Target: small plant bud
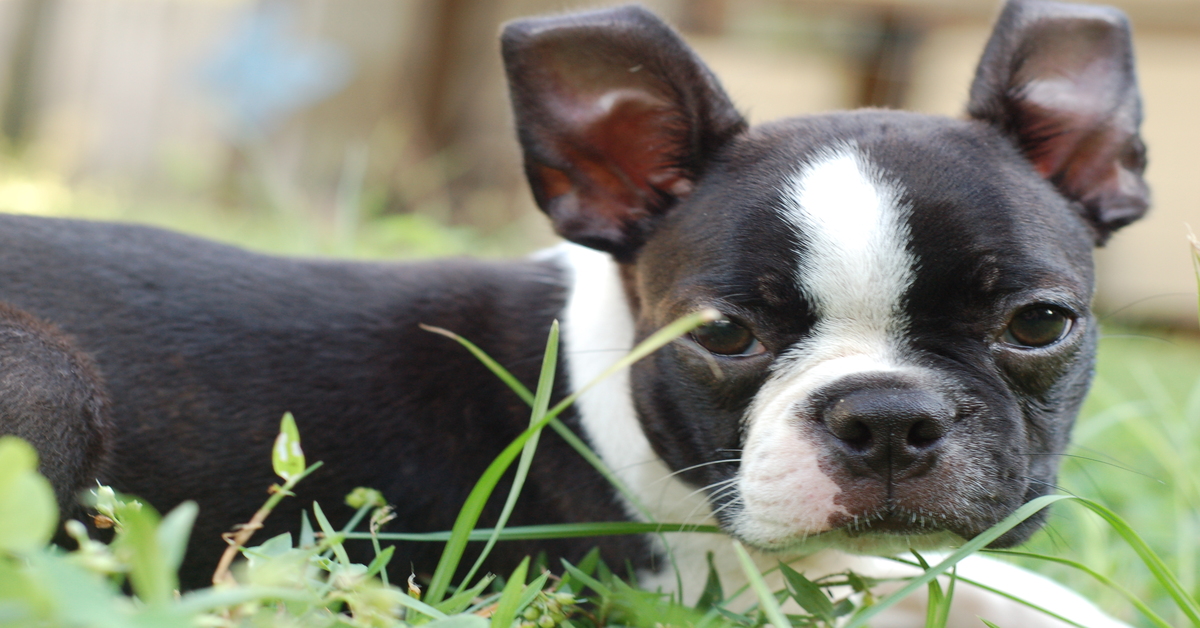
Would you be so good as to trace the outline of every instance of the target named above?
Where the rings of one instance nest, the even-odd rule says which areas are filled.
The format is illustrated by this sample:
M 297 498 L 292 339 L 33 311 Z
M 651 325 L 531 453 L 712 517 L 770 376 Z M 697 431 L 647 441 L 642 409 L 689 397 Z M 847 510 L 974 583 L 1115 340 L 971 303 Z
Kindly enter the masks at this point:
M 65 530 L 69 536 L 79 544 L 82 545 L 84 541 L 89 539 L 86 527 L 81 522 L 74 520 L 68 520 L 64 525 Z
M 386 506 L 386 501 L 381 492 L 377 490 L 363 487 L 357 487 L 345 497 L 345 503 L 352 508 L 361 508 L 365 506 L 381 507 Z
M 408 594 L 416 600 L 421 600 L 421 587 L 416 583 L 416 574 L 411 574 L 407 580 Z

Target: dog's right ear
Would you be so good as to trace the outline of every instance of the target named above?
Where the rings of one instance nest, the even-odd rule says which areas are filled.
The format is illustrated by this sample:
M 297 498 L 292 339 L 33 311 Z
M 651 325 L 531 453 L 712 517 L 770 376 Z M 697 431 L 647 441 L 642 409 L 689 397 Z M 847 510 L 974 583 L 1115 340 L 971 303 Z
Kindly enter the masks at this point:
M 1147 210 L 1150 195 L 1142 175 L 1146 164 L 1145 148 L 1138 131 L 1142 114 L 1133 61 L 1130 27 L 1123 13 L 1114 8 L 1032 0 L 1008 0 L 987 46 L 972 86 L 968 111 L 972 117 L 992 124 L 1014 140 L 1041 175 L 1053 183 L 1073 204 L 1086 223 L 1091 227 L 1097 244 L 1103 244 L 1111 232 L 1141 217 Z
M 557 232 L 569 240 L 614 254 L 620 259 L 630 259 L 653 228 L 654 219 L 689 194 L 709 154 L 747 126 L 709 70 L 672 29 L 644 8 L 628 6 L 586 13 L 519 20 L 506 25 L 502 37 L 502 50 L 526 171 L 536 202 L 551 218 Z

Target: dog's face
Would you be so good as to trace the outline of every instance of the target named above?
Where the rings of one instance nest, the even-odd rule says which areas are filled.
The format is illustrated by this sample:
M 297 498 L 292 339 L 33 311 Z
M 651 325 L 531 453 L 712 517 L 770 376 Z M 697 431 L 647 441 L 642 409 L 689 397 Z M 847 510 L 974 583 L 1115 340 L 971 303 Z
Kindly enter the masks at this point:
M 1140 114 L 1125 22 L 1114 10 L 1047 3 L 1010 3 L 1001 17 L 972 87 L 969 119 L 953 120 L 900 112 L 863 111 L 789 120 L 748 129 L 708 71 L 667 27 L 643 10 L 632 8 L 514 23 L 505 33 L 505 55 L 527 170 L 537 201 L 568 239 L 610 252 L 618 261 L 640 338 L 700 308 L 714 308 L 724 316 L 636 365 L 630 381 L 642 427 L 658 454 L 685 479 L 706 490 L 717 518 L 730 533 L 761 549 L 789 550 L 821 543 L 875 553 L 978 535 L 1030 499 L 1049 492 L 1092 369 L 1096 331 L 1089 309 L 1092 287 L 1091 247 L 1145 211 L 1144 153 L 1137 133 Z M 1001 538 L 1002 545 L 1020 542 L 1037 526 L 1032 520 Z
M 642 335 L 701 307 L 714 307 L 726 317 L 634 367 L 637 407 L 664 459 L 678 470 L 718 459 L 740 459 L 740 464 L 709 464 L 687 472 L 696 485 L 722 487 L 712 497 L 722 521 L 741 538 L 761 548 L 783 548 L 834 530 L 838 546 L 883 551 L 882 543 L 940 541 L 944 530 L 968 539 L 1053 486 L 1058 457 L 1087 385 L 1095 336 L 1088 308 L 1091 294 L 1090 235 L 1053 188 L 1019 168 L 995 167 L 1013 161 L 1013 148 L 992 142 L 978 125 L 889 112 L 861 112 L 770 126 L 731 142 L 689 198 L 687 211 L 670 213 L 630 269 Z M 727 182 L 758 178 L 753 189 L 731 189 Z

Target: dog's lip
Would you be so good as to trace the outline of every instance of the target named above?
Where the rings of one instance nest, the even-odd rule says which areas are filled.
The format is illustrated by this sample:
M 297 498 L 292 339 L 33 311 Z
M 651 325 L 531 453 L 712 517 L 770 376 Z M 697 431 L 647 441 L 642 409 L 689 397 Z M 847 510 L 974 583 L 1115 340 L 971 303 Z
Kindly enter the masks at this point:
M 893 507 L 880 509 L 870 513 L 850 517 L 836 527 L 849 536 L 886 535 L 899 536 L 914 536 L 942 532 L 960 532 L 954 524 L 943 514 Z

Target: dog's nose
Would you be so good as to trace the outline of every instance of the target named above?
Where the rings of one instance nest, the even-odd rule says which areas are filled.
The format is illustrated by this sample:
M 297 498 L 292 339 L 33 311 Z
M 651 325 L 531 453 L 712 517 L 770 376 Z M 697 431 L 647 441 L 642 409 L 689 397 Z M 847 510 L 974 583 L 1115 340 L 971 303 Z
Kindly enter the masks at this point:
M 882 477 L 895 479 L 899 476 L 923 472 L 936 458 L 936 452 L 953 419 L 954 410 L 944 398 L 927 390 L 886 388 L 882 389 L 860 389 L 832 398 L 823 414 L 824 422 L 845 456 L 856 466 L 864 466 Z

